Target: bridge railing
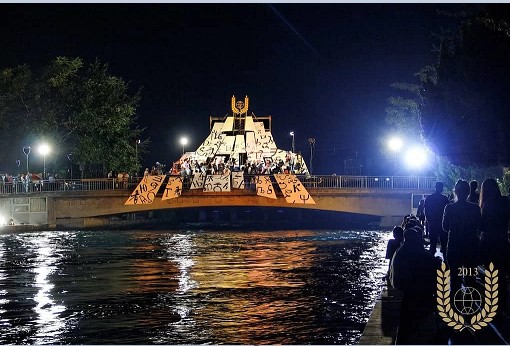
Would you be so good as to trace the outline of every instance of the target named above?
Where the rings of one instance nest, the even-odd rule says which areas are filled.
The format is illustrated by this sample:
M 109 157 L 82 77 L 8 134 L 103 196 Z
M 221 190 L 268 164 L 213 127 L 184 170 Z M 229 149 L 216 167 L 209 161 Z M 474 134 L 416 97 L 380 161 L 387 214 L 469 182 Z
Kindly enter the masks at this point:
M 371 189 L 375 188 L 390 189 L 433 189 L 437 180 L 435 177 L 415 177 L 367 176 L 314 176 L 308 177 L 302 176 L 300 180 L 305 188 L 309 187 L 314 188 L 328 188 L 357 189 Z
M 433 190 L 436 180 L 434 177 L 419 177 L 357 176 L 315 175 L 317 176 L 298 176 L 300 180 L 305 188 L 352 189 L 428 189 Z M 125 190 L 132 191 L 136 188 L 142 177 L 135 177 L 125 181 L 114 178 L 92 179 L 77 179 L 69 180 L 65 179 L 38 181 L 26 183 L 20 182 L 14 182 L 10 183 L 0 182 L 0 195 L 27 194 L 59 192 L 90 191 Z M 183 188 L 185 190 L 189 189 L 189 180 L 185 180 Z M 246 176 L 246 179 L 250 179 L 255 176 Z

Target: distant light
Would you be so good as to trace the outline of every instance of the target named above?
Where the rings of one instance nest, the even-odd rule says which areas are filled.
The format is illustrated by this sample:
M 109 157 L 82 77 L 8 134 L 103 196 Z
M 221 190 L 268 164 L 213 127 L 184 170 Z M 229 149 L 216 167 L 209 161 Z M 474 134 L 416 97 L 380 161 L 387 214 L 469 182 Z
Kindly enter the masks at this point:
M 398 150 L 399 152 L 403 145 L 403 142 L 401 138 L 397 137 L 393 137 L 388 141 L 388 145 L 390 149 L 391 150 L 397 152 Z
M 292 130 L 290 133 L 291 136 L 294 136 L 294 132 Z
M 376 178 L 373 180 L 377 181 L 380 179 Z
M 180 144 L 184 146 L 185 145 L 187 145 L 188 141 L 187 137 L 181 137 L 180 142 Z
M 50 146 L 48 144 L 44 143 L 38 147 L 38 149 L 39 153 L 44 156 L 46 156 L 50 151 Z
M 390 178 L 386 178 L 386 181 L 390 181 Z
M 427 162 L 427 153 L 425 149 L 421 147 L 412 147 L 406 152 L 405 156 L 405 160 L 407 164 L 407 166 L 411 169 L 417 169 L 421 168 L 425 166 Z

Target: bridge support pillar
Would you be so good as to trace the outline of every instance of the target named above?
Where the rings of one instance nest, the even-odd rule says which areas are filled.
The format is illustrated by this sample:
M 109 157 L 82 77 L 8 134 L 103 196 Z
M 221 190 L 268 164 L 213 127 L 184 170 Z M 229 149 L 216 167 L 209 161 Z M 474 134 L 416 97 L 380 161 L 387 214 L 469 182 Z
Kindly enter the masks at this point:
M 269 214 L 267 210 L 264 210 L 263 213 L 263 218 L 264 222 L 268 222 L 269 220 Z
M 205 210 L 199 210 L 199 222 L 206 222 L 207 220 L 207 214 Z

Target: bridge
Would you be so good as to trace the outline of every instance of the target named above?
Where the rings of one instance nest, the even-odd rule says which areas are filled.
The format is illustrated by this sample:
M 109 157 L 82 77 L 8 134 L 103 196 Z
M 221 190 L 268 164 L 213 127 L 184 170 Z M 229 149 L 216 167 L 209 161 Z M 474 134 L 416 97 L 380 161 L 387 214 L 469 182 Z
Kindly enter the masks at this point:
M 383 225 L 389 226 L 400 220 L 402 216 L 413 211 L 422 197 L 433 192 L 436 179 L 429 177 L 346 176 L 315 176 L 307 178 L 303 176 L 300 180 L 317 204 L 288 204 L 281 193 L 277 193 L 277 200 L 257 196 L 254 186 L 248 186 L 244 189 L 234 189 L 229 192 L 212 193 L 189 189 L 189 183 L 184 183 L 181 197 L 169 200 L 161 201 L 162 189 L 151 204 L 133 205 L 124 205 L 130 194 L 138 184 L 141 178 L 133 178 L 128 181 L 120 181 L 116 179 L 93 179 L 40 181 L 24 184 L 20 182 L 0 184 L 0 223 L 8 223 L 32 225 L 43 225 L 51 227 L 84 227 L 110 225 L 120 219 L 134 219 L 138 213 L 159 210 L 195 208 L 201 213 L 200 208 L 244 207 L 295 208 L 310 209 L 368 215 L 379 217 Z M 199 218 L 205 221 L 205 216 L 201 214 Z

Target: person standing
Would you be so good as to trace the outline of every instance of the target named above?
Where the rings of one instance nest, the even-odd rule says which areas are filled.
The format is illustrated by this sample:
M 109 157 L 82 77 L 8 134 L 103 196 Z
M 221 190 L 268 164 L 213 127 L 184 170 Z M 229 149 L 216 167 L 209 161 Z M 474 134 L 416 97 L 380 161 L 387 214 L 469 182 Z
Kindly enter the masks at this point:
M 482 184 L 480 194 L 481 220 L 481 233 L 480 237 L 482 245 L 482 256 L 487 269 L 490 262 L 494 263 L 495 269 L 499 270 L 499 294 L 500 308 L 506 309 L 505 305 L 507 298 L 507 277 L 510 268 L 510 247 L 508 239 L 508 233 L 510 217 L 510 201 L 501 194 L 499 187 L 495 179 L 489 179 L 485 180 Z
M 426 326 L 430 325 L 435 320 L 434 313 L 436 307 L 435 303 L 434 294 L 436 290 L 436 272 L 440 267 L 441 260 L 428 252 L 423 246 L 422 239 L 419 234 L 419 230 L 415 228 L 410 228 L 404 231 L 404 242 L 396 251 L 391 262 L 390 271 L 390 281 L 393 287 L 403 292 L 399 322 L 396 338 L 396 344 L 425 344 L 432 343 L 434 336 Z
M 404 240 L 403 236 L 404 232 L 403 228 L 399 226 L 395 226 L 392 231 L 393 235 L 393 239 L 390 239 L 387 244 L 386 254 L 385 258 L 389 260 L 388 270 L 387 273 L 386 277 L 389 278 L 389 274 L 391 269 L 391 262 L 394 255 L 398 248 L 400 247 Z
M 476 280 L 476 276 L 458 276 L 458 268 L 464 267 L 469 268 L 475 268 L 481 264 L 480 255 L 480 241 L 478 237 L 478 233 L 481 225 L 481 216 L 480 207 L 476 204 L 466 200 L 470 192 L 470 187 L 467 181 L 463 180 L 459 180 L 455 185 L 454 190 L 457 197 L 457 201 L 451 204 L 446 205 L 444 209 L 444 214 L 442 224 L 443 229 L 448 235 L 448 239 L 446 256 L 446 260 L 451 272 L 451 290 L 453 295 L 461 288 L 461 284 L 464 279 L 465 286 L 474 287 Z
M 478 187 L 478 183 L 476 180 L 472 180 L 469 185 L 470 187 L 470 191 L 469 195 L 467 199 L 470 202 L 475 203 L 479 203 L 479 194 L 477 191 Z
M 442 194 L 444 187 L 443 182 L 436 182 L 435 187 L 435 192 L 432 194 L 426 197 L 424 205 L 424 210 L 426 221 L 426 227 L 428 231 L 430 242 L 429 251 L 435 255 L 438 238 L 441 244 L 440 251 L 444 256 L 446 254 L 447 240 L 447 234 L 443 230 L 442 224 L 444 208 L 449 202 L 448 197 Z
M 424 204 L 424 199 L 421 199 L 418 206 L 416 215 L 422 227 L 426 226 L 425 225 L 424 222 L 425 224 Z M 427 230 L 426 231 L 426 235 L 428 235 Z

